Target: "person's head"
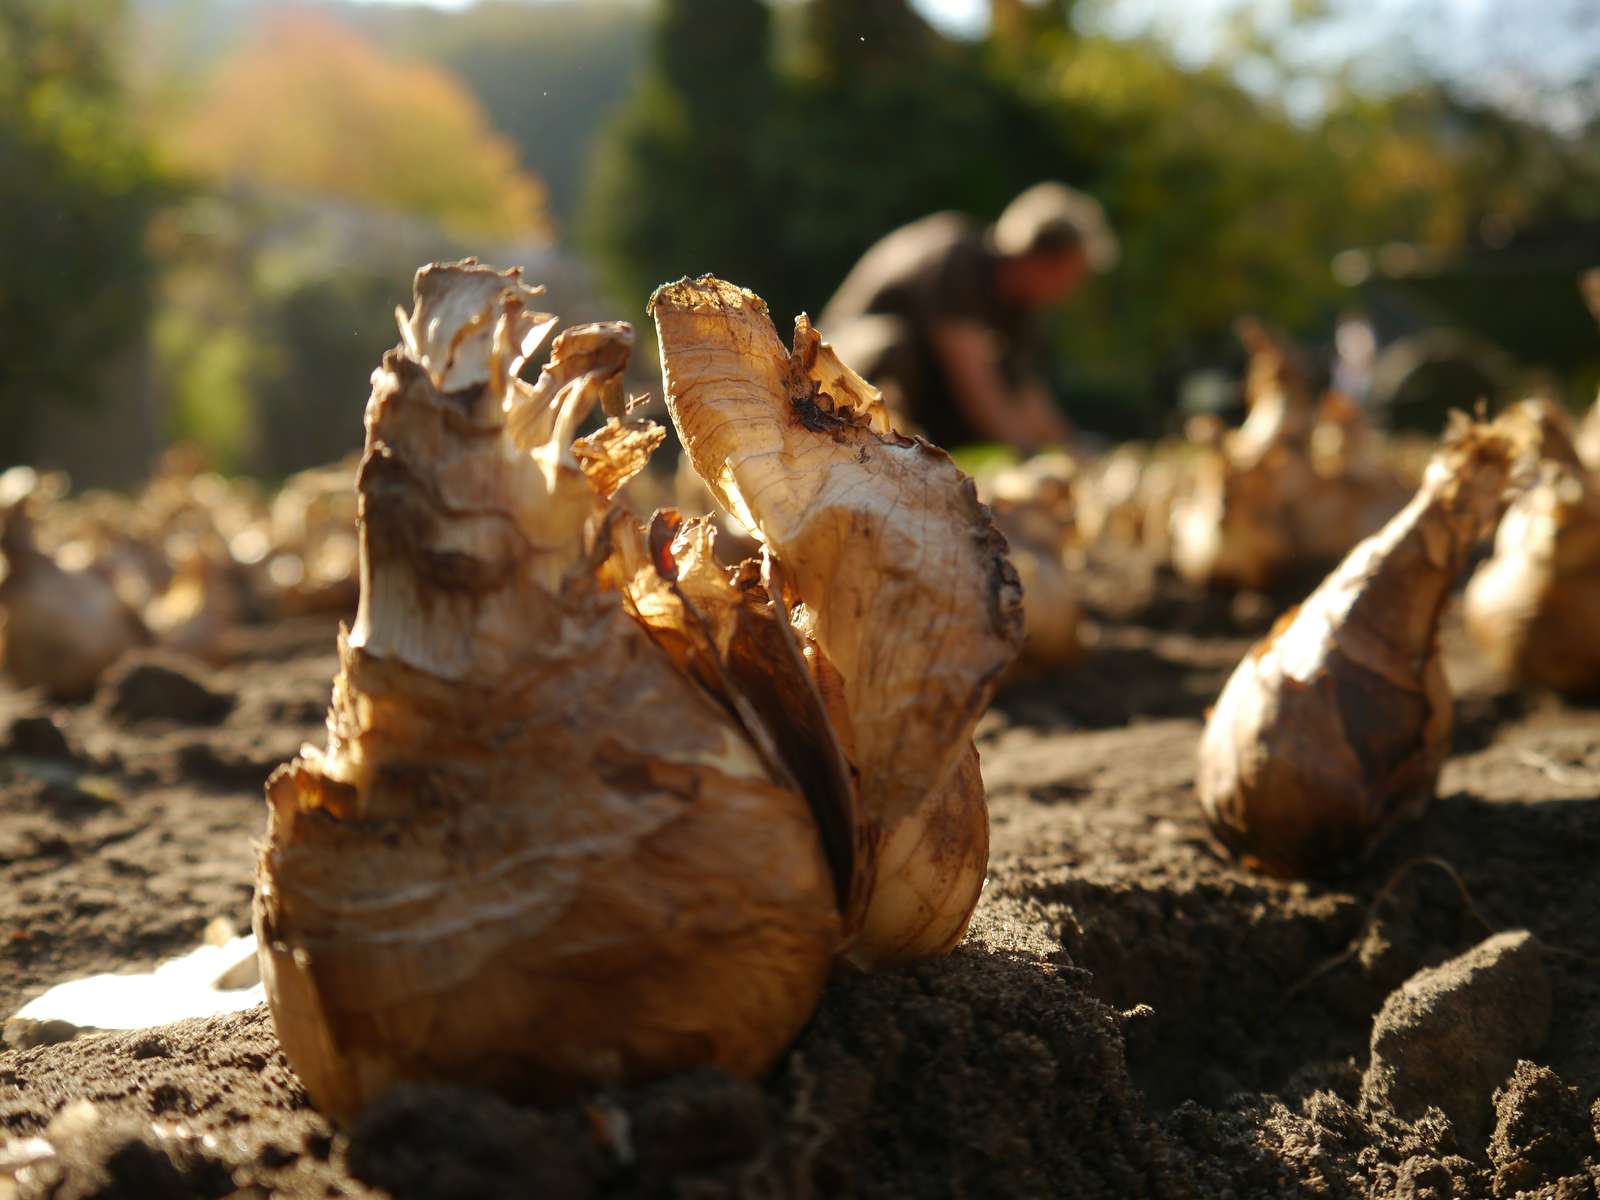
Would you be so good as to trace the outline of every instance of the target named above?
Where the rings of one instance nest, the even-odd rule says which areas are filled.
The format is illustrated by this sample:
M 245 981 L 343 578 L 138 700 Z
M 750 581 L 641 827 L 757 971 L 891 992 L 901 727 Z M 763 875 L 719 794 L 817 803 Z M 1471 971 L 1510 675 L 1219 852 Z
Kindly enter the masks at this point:
M 1043 308 L 1057 303 L 1074 291 L 1088 275 L 1111 269 L 1118 256 L 1118 246 L 1099 204 L 1092 197 L 1057 182 L 1042 182 L 1027 189 L 1008 205 L 989 232 L 990 243 L 1001 258 L 998 284 L 1008 300 L 1024 307 Z

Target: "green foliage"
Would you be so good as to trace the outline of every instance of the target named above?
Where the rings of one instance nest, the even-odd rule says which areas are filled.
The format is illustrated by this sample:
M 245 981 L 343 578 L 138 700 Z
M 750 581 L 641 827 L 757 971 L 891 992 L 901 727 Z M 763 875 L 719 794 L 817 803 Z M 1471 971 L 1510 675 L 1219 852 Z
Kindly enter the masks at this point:
M 806 15 L 806 38 L 811 70 L 840 77 L 880 68 L 898 69 L 926 58 L 935 36 L 903 0 L 812 0 Z
M 198 442 L 220 468 L 278 475 L 326 462 L 361 446 L 363 408 L 372 367 L 395 342 L 394 306 L 409 293 L 409 278 L 417 262 L 460 258 L 466 250 L 427 224 L 333 203 L 240 190 L 226 195 L 202 196 L 162 214 L 154 233 L 164 264 L 156 328 L 157 369 L 163 388 L 172 398 L 168 436 Z
M 745 103 L 761 104 L 769 84 L 769 32 L 772 20 L 764 0 L 663 0 L 656 32 L 656 62 L 662 77 L 685 97 L 694 118 L 743 114 Z M 702 136 L 717 137 L 720 131 L 703 128 Z
M 1087 175 L 1113 217 L 1125 249 L 1120 268 L 1078 297 L 1062 316 L 1061 341 L 1081 387 L 1137 393 L 1153 361 L 1192 354 L 1226 341 L 1231 323 L 1241 312 L 1256 312 L 1286 326 L 1304 327 L 1338 299 L 1328 262 L 1355 231 L 1341 227 L 1345 198 L 1340 195 L 1338 163 L 1282 113 L 1248 95 L 1219 71 L 1184 72 L 1147 44 L 1088 39 L 1054 47 L 1040 78 L 1055 100 L 1063 124 L 1093 132 L 1099 158 Z
M 118 0 L 88 0 L 68 5 L 45 0 L 8 0 L 0 7 L 0 346 L 5 365 L 0 387 L 0 455 L 22 452 L 33 415 L 43 403 L 89 401 L 107 363 L 141 334 L 150 267 L 143 243 L 144 228 L 163 191 L 151 159 L 126 125 L 112 48 L 117 44 L 123 13 Z
M 154 321 L 153 340 L 158 362 L 169 367 L 168 390 L 171 400 L 169 422 L 164 432 L 170 440 L 194 442 L 205 449 L 208 461 L 221 471 L 234 472 L 242 467 L 251 442 L 249 380 L 258 373 L 254 361 L 261 350 L 244 329 L 232 325 L 217 326 L 203 313 L 176 307 L 164 308 Z
M 1045 171 L 1075 178 L 1086 164 L 1044 111 L 991 77 L 968 48 L 938 45 L 924 60 L 895 69 L 854 70 L 787 79 L 763 164 L 781 201 L 772 215 L 768 245 L 774 262 L 758 273 L 776 315 L 819 311 L 858 257 L 883 233 L 939 209 L 956 209 L 986 221 Z
M 639 313 L 654 284 L 688 274 L 715 272 L 756 285 L 773 274 L 772 224 L 782 217 L 764 143 L 773 126 L 767 9 L 761 0 L 665 0 L 658 20 L 657 55 L 598 152 L 595 180 L 580 220 L 579 233 L 597 249 L 610 286 L 628 313 Z

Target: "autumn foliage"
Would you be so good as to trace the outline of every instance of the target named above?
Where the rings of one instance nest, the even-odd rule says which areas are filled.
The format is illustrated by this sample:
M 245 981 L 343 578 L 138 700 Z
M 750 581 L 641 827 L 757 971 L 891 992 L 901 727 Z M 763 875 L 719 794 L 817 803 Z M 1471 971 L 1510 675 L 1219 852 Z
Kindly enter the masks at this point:
M 425 216 L 462 235 L 524 236 L 547 229 L 543 189 L 539 182 L 521 168 L 514 144 L 492 129 L 478 101 L 453 75 L 435 66 L 392 59 L 352 32 L 321 14 L 297 9 L 268 14 L 247 43 L 217 66 L 189 114 L 171 134 L 173 152 L 180 163 L 209 176 L 332 196 Z

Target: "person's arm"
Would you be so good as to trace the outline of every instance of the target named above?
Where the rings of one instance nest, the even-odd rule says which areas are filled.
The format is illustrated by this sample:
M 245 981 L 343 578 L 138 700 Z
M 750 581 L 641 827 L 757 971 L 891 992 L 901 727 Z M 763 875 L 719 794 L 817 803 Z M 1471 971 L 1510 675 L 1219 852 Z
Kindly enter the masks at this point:
M 1045 384 L 1036 378 L 1028 382 L 1020 391 L 1022 410 L 1029 427 L 1034 433 L 1036 444 L 1047 446 L 1064 446 L 1074 440 L 1076 432 L 1054 400 Z
M 1001 372 L 999 346 L 994 333 L 977 321 L 945 320 L 931 330 L 931 342 L 946 378 L 953 401 L 972 429 L 984 440 L 1010 444 L 1026 451 L 1069 440 L 1072 432 L 1042 386 L 1035 383 L 1014 394 Z

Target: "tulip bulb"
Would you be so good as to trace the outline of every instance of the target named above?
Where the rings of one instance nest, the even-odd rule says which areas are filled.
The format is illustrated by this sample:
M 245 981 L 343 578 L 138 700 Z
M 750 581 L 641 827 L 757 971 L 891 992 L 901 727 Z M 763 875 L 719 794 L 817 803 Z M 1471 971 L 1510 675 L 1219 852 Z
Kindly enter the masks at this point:
M 169 552 L 175 575 L 164 591 L 143 608 L 145 623 L 159 644 L 216 666 L 226 660 L 227 636 L 238 624 L 243 603 L 221 546 L 209 551 L 198 539 L 183 535 L 174 538 Z
M 0 511 L 0 664 L 20 687 L 38 687 L 57 699 L 80 699 L 92 693 L 102 674 L 125 652 L 150 640 L 140 616 L 120 598 L 111 580 L 89 567 L 68 570 L 37 545 L 25 498 Z
M 1005 467 L 978 481 L 979 494 L 989 506 L 996 525 L 1006 537 L 1010 558 L 1018 573 L 1023 592 L 1024 638 L 1021 662 L 1037 669 L 1067 664 L 1080 654 L 1079 626 L 1080 614 L 1072 582 L 1063 557 L 1076 534 L 1073 492 L 1077 466 L 1069 456 L 1055 452 L 1037 455 L 1018 464 Z
M 650 300 L 661 347 L 668 410 L 696 472 L 784 570 L 788 610 L 855 778 L 861 807 L 846 923 L 855 931 L 848 956 L 867 966 L 944 950 L 961 938 L 981 886 L 987 859 L 987 813 L 981 783 L 966 767 L 973 728 L 1022 641 L 1021 595 L 1016 572 L 971 482 L 940 449 L 892 430 L 880 394 L 841 362 L 803 315 L 796 320 L 792 350 L 785 350 L 759 297 L 710 276 L 664 286 Z M 893 865 L 904 891 L 885 885 L 882 854 L 904 846 L 906 859 Z M 903 935 L 907 921 L 919 926 L 914 939 Z M 901 831 L 907 821 L 925 832 Z
M 354 608 L 359 595 L 356 577 L 356 463 L 348 460 L 337 464 L 303 471 L 291 476 L 271 502 L 266 529 L 267 541 L 260 576 L 265 591 L 279 609 L 287 613 L 344 612 Z
M 1287 453 L 1281 450 L 1247 466 L 1238 465 L 1220 448 L 1202 448 L 1195 463 L 1189 489 L 1174 500 L 1169 513 L 1171 565 L 1181 577 L 1197 585 L 1263 589 L 1277 579 L 1294 556 L 1294 546 L 1285 521 L 1287 496 L 1295 494 L 1293 480 L 1299 475 Z
M 1600 609 L 1600 490 L 1580 461 L 1564 414 L 1548 403 L 1525 402 L 1512 411 L 1532 426 L 1541 454 L 1538 478 L 1511 503 L 1496 532 L 1493 555 L 1476 571 L 1463 596 L 1463 613 L 1468 631 L 1494 668 L 1505 678 L 1570 694 L 1590 694 L 1600 689 L 1600 634 L 1594 616 Z
M 1140 540 L 1141 526 L 1140 488 L 1146 465 L 1146 455 L 1141 446 L 1126 444 L 1117 447 L 1090 467 L 1084 476 L 1081 496 L 1075 497 L 1075 521 L 1087 543 L 1116 542 L 1133 545 Z
M 833 961 L 846 952 L 868 961 L 948 950 L 970 916 L 981 784 L 966 765 L 972 725 L 1015 644 L 1015 592 L 986 521 L 944 456 L 839 417 L 774 454 L 778 496 L 749 476 L 743 448 L 766 444 L 768 418 L 791 421 L 790 387 L 843 396 L 851 380 L 819 344 L 804 362 L 781 356 L 781 395 L 759 393 L 766 365 L 743 323 L 679 322 L 674 301 L 656 298 L 664 360 L 690 454 L 718 472 L 718 495 L 764 536 L 763 561 L 722 568 L 709 522 L 662 511 L 641 528 L 616 499 L 662 438 L 661 428 L 630 416 L 620 388 L 633 334 L 626 324 L 579 325 L 558 336 L 536 384 L 516 374 L 556 325 L 517 276 L 468 262 L 419 271 L 413 313 L 400 316 L 402 341 L 374 375 L 359 486 L 360 599 L 354 626 L 341 636 L 326 748 L 307 747 L 268 781 L 269 831 L 259 859 L 255 916 L 266 988 L 282 1047 L 319 1108 L 342 1121 L 399 1080 L 456 1081 L 547 1100 L 708 1064 L 748 1077 L 767 1069 L 812 1014 Z M 714 365 L 743 433 L 718 461 L 700 435 L 700 363 Z M 908 820 L 938 827 L 950 808 L 966 823 L 959 847 L 932 832 L 894 859 L 914 896 L 880 889 L 879 866 Z M 926 642 L 915 657 L 874 606 L 881 594 Z M 900 722 L 905 756 L 873 721 L 875 703 Z M 928 565 L 921 535 L 962 535 Z M 964 640 L 983 644 L 955 666 L 940 651 Z M 584 438 L 576 430 L 597 404 L 606 422 Z M 877 894 L 895 919 L 873 923 Z M 832 533 L 808 542 L 810 518 Z
M 1071 577 L 1059 553 L 1018 536 L 1011 536 L 1008 531 L 1010 558 L 1017 572 L 1023 596 L 1024 636 L 1020 664 L 1036 669 L 1058 667 L 1071 662 L 1081 654 L 1080 628 L 1081 614 Z M 997 514 L 997 526 L 1006 532 L 1008 524 L 1005 514 Z
M 1189 489 L 1174 500 L 1169 518 L 1171 560 L 1176 573 L 1195 584 L 1263 590 L 1278 578 L 1297 554 L 1295 514 L 1314 482 L 1308 451 L 1312 412 L 1304 371 L 1284 343 L 1252 318 L 1242 318 L 1235 331 L 1251 355 L 1244 389 L 1249 409 L 1244 425 L 1198 448 Z
M 1359 541 L 1380 529 L 1411 497 L 1416 480 L 1406 481 L 1386 462 L 1380 436 L 1358 404 L 1336 391 L 1322 397 L 1309 444 L 1314 475 L 1303 502 L 1295 507 L 1293 527 L 1300 553 L 1311 561 L 1325 564 L 1337 561 Z
M 1244 387 L 1248 412 L 1243 425 L 1225 436 L 1229 457 L 1243 468 L 1255 464 L 1282 447 L 1293 448 L 1299 456 L 1308 450 L 1315 413 L 1306 369 L 1285 340 L 1252 317 L 1242 317 L 1235 323 L 1235 333 L 1250 355 Z
M 1169 555 L 1177 572 L 1193 583 L 1262 589 L 1277 581 L 1294 562 L 1324 565 L 1337 561 L 1364 537 L 1378 530 L 1403 504 L 1415 486 L 1400 479 L 1384 460 L 1378 436 L 1359 406 L 1336 392 L 1313 404 L 1307 375 L 1285 344 L 1254 321 L 1241 321 L 1238 332 L 1251 353 L 1245 392 L 1251 408 L 1241 428 L 1197 438 L 1194 421 L 1188 431 L 1198 450 L 1190 486 L 1172 506 Z
M 1274 874 L 1295 876 L 1327 871 L 1369 850 L 1397 820 L 1418 815 L 1433 795 L 1450 737 L 1452 704 L 1437 642 L 1438 624 L 1452 586 L 1474 544 L 1499 518 L 1508 481 L 1526 443 L 1504 419 L 1492 425 L 1470 424 L 1453 429 L 1412 500 L 1384 528 L 1359 544 L 1302 605 L 1286 614 L 1236 668 L 1208 719 L 1199 752 L 1198 793 L 1208 821 L 1218 840 L 1249 863 Z
M 1587 409 L 1581 422 L 1575 440 L 1575 447 L 1582 463 L 1589 471 L 1600 471 L 1600 397 Z
M 342 1120 L 399 1079 L 429 1079 L 488 1085 L 512 1094 L 548 1097 L 709 1063 L 746 1075 L 764 1070 L 810 1016 L 841 938 L 835 886 L 807 800 L 776 773 L 728 706 L 662 650 L 601 578 L 617 518 L 607 498 L 661 431 L 615 415 L 599 433 L 574 441 L 577 426 L 597 401 L 615 411 L 633 332 L 625 325 L 584 325 L 561 334 L 536 385 L 521 383 L 516 371 L 554 326 L 515 274 L 464 265 L 423 269 L 402 341 L 375 373 L 360 480 L 361 599 L 354 627 L 342 639 L 326 750 L 309 748 L 269 780 L 269 834 L 259 862 L 255 918 L 269 998 L 282 1047 L 320 1108 Z

